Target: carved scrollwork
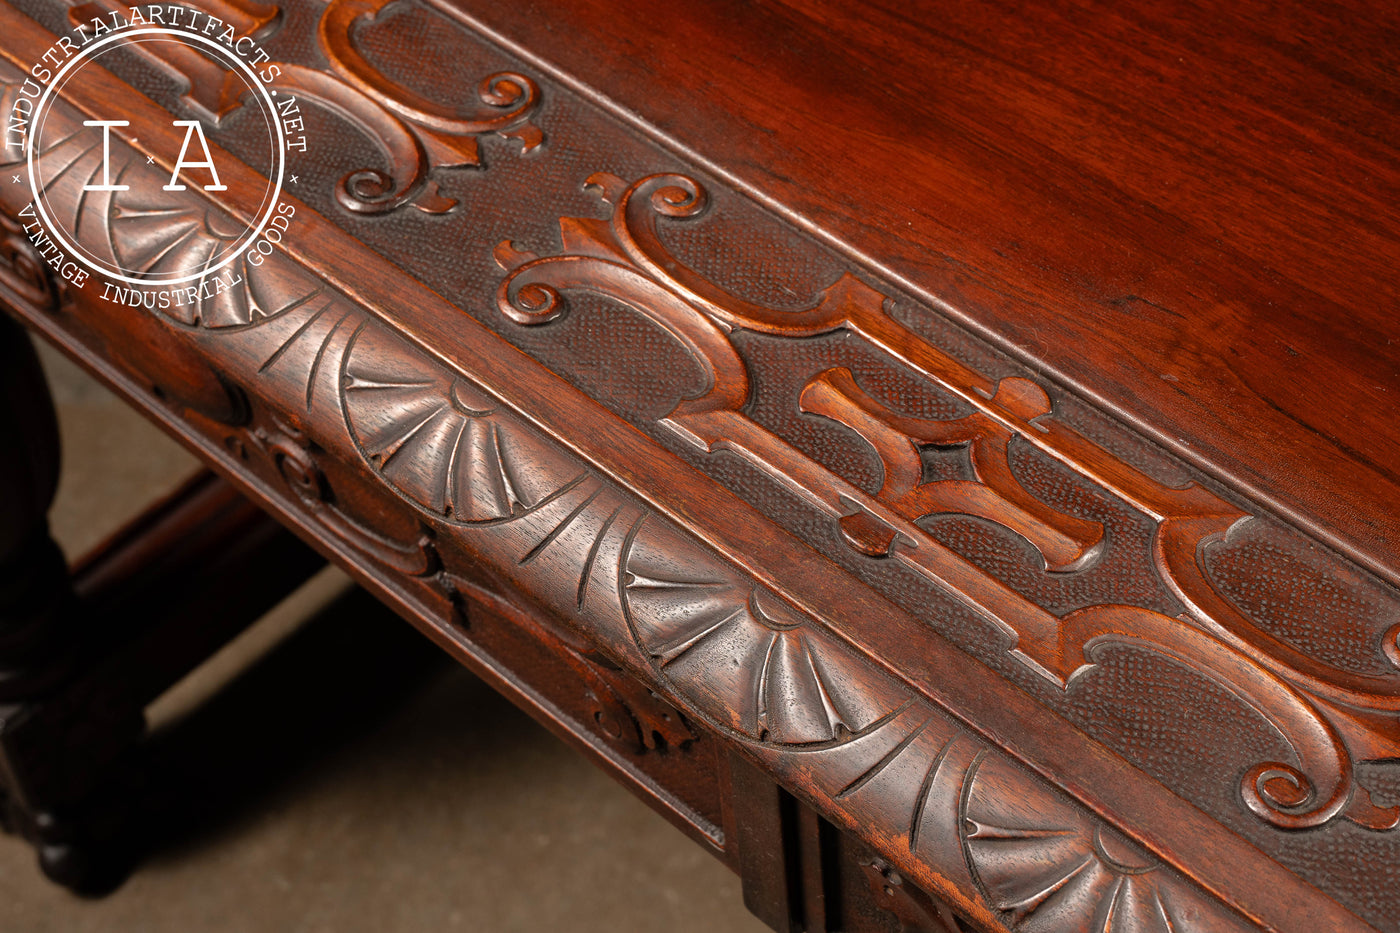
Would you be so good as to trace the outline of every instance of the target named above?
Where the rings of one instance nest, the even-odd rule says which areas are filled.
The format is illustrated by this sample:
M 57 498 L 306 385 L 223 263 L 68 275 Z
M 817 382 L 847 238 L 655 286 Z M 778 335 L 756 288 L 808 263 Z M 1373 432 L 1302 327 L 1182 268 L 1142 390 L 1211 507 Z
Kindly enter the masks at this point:
M 924 886 L 948 878 L 966 906 L 978 897 L 965 865 L 959 804 L 969 764 L 983 746 L 869 658 L 735 567 L 677 524 L 654 513 L 445 363 L 425 352 L 324 283 L 287 273 L 283 302 L 253 302 L 278 313 L 248 316 L 259 327 L 200 327 L 180 335 L 240 379 L 260 380 L 257 427 L 236 433 L 232 446 L 254 456 L 288 488 L 290 505 L 325 527 L 328 540 L 345 543 L 399 574 L 407 589 L 455 588 L 453 572 L 475 557 L 509 585 L 522 585 L 555 616 L 572 620 L 589 640 L 577 661 L 591 672 L 598 725 L 618 742 L 649 748 L 684 744 L 692 721 L 727 734 L 789 783 L 826 800 L 832 817 L 864 828 Z M 376 499 L 403 504 L 420 531 L 411 542 L 392 539 L 350 514 L 360 514 L 326 476 L 335 463 L 374 480 Z M 694 303 L 631 260 L 619 245 L 581 257 L 604 267 L 605 281 L 642 310 L 668 300 L 678 314 Z M 729 415 L 745 397 L 742 360 L 734 372 L 721 360 L 707 395 L 673 421 L 699 438 L 710 414 Z M 750 308 L 750 324 L 700 315 L 674 325 L 677 333 L 721 354 L 733 327 L 779 328 L 780 318 Z M 824 292 L 825 309 L 803 326 L 818 327 L 849 318 L 879 295 L 848 276 Z M 700 216 L 703 190 L 662 180 L 628 209 L 672 211 L 673 217 Z M 1089 636 L 1059 641 L 1060 619 L 1046 625 L 1063 663 L 1052 664 L 1069 681 L 1092 645 Z M 516 279 L 515 301 L 547 305 L 557 294 L 541 261 L 539 290 L 531 292 L 523 274 Z M 606 227 L 598 221 L 577 221 L 578 245 L 604 241 Z M 1023 773 L 1002 791 L 1014 801 L 1039 780 Z M 614 675 L 611 663 L 624 663 L 658 692 Z M 697 279 L 694 300 L 727 301 Z M 677 703 L 679 725 L 668 718 L 660 693 Z M 1210 919 L 1227 908 L 1211 904 L 1204 928 L 1229 928 Z M 1281 799 L 1286 796 L 1270 773 L 1259 779 Z
M 877 496 L 912 521 L 934 514 L 960 513 L 978 516 L 1010 527 L 1040 550 L 1051 570 L 1063 572 L 1082 569 L 1100 555 L 1104 541 L 1103 525 L 1057 511 L 1029 494 L 1014 475 L 1010 465 L 1010 446 L 1014 433 L 982 411 L 954 421 L 914 419 L 891 412 L 861 390 L 848 369 L 833 369 L 822 373 L 807 384 L 799 399 L 799 409 L 845 424 L 875 448 L 884 468 L 884 483 Z M 976 481 L 949 479 L 924 483 L 921 447 L 969 447 Z M 994 399 L 1027 420 L 1051 413 L 1049 398 L 1040 387 L 1024 379 L 1010 378 L 1001 381 Z M 893 546 L 894 538 L 880 534 L 883 528 L 866 524 L 867 513 L 859 512 L 841 519 L 842 533 L 854 547 L 873 556 L 885 556 Z
M 62 286 L 27 237 L 22 226 L 6 215 L 0 213 L 0 289 L 8 290 L 20 301 L 30 306 L 53 311 L 58 309 L 62 295 Z M 9 105 L 9 100 L 0 99 L 0 108 Z
M 477 137 L 492 133 L 520 140 L 526 152 L 542 144 L 544 135 L 529 117 L 537 109 L 541 93 L 537 84 L 527 76 L 514 72 L 498 72 L 483 78 L 476 88 L 477 103 L 487 108 L 464 116 L 389 80 L 364 57 L 355 46 L 353 34 L 358 26 L 372 24 L 394 0 L 332 0 L 323 12 L 317 32 L 319 42 L 333 69 L 352 85 L 405 120 L 428 132 L 427 143 L 445 147 L 473 165 L 479 157 Z
M 655 693 L 624 673 L 593 651 L 582 656 L 590 667 L 586 680 L 595 703 L 594 720 L 608 737 L 633 754 L 684 748 L 695 741 L 695 734 L 684 715 Z
M 445 213 L 458 202 L 441 194 L 430 174 L 436 168 L 481 166 L 480 137 L 492 134 L 519 140 L 525 153 L 538 148 L 545 138 L 532 118 L 539 106 L 540 92 L 537 82 L 522 74 L 506 71 L 485 76 L 475 88 L 475 111 L 464 115 L 441 106 L 388 79 L 357 50 L 353 31 L 374 21 L 395 0 L 332 0 L 323 12 L 317 31 L 319 45 L 331 66 L 333 75 L 293 65 L 283 65 L 284 80 L 309 98 L 338 113 L 370 134 L 385 152 L 391 170 L 361 169 L 345 175 L 336 186 L 336 199 L 343 207 L 356 213 L 381 214 L 409 205 L 426 213 Z
M 1243 777 L 1240 794 L 1248 810 L 1284 829 L 1316 826 L 1341 813 L 1370 828 L 1389 828 L 1400 822 L 1400 810 L 1378 810 L 1352 778 L 1351 756 L 1392 757 L 1400 746 L 1400 673 L 1376 676 L 1333 669 L 1265 633 L 1216 591 L 1204 567 L 1203 549 L 1249 516 L 1203 486 L 1168 487 L 1133 468 L 1055 417 L 1049 393 L 1030 380 L 1014 376 L 995 383 L 906 330 L 885 309 L 886 297 L 847 273 L 830 285 L 810 307 L 793 311 L 768 308 L 729 293 L 672 256 L 660 236 L 660 220 L 691 220 L 707 213 L 710 198 L 697 180 L 678 174 L 651 175 L 630 185 L 608 174 L 595 174 L 585 184 L 611 206 L 608 219 L 561 218 L 561 251 L 542 257 L 506 241 L 495 252 L 506 275 L 497 292 L 498 307 L 510 320 L 538 327 L 567 312 L 567 291 L 581 289 L 603 294 L 639 311 L 676 339 L 709 374 L 704 390 L 679 404 L 660 422 L 690 444 L 739 454 L 831 516 L 850 547 L 870 557 L 900 560 L 995 622 L 1011 640 L 1010 655 L 1061 689 L 1069 690 L 1106 643 L 1131 644 L 1175 659 L 1212 678 L 1270 722 L 1289 742 L 1298 762 L 1263 762 Z M 1185 620 L 1130 606 L 1104 605 L 1057 617 L 948 549 L 916 522 L 932 514 L 963 513 L 1001 524 L 1038 548 L 1049 571 L 1074 574 L 1092 565 L 1106 544 L 1103 525 L 1052 507 L 1029 490 L 1009 464 L 1012 441 L 1034 447 L 1156 522 L 1153 555 L 1156 572 L 1191 614 Z M 871 496 L 744 415 L 750 392 L 749 374 L 730 336 L 740 330 L 796 339 L 842 330 L 858 336 L 972 408 L 972 414 L 953 420 L 915 419 L 893 412 L 864 392 L 848 369 L 829 369 L 810 379 L 796 402 L 801 411 L 840 423 L 875 450 L 883 467 L 883 485 Z M 973 479 L 924 481 L 920 452 L 925 447 L 964 448 L 971 461 Z
M 437 169 L 481 166 L 480 138 L 491 135 L 520 141 L 524 153 L 537 149 L 545 137 L 533 120 L 540 103 L 540 87 L 531 77 L 515 72 L 498 72 L 484 76 L 470 94 L 469 111 L 462 114 L 439 105 L 388 79 L 356 47 L 354 35 L 358 28 L 373 23 L 395 0 L 332 0 L 323 11 L 317 30 L 318 43 L 332 70 L 325 71 L 291 62 L 268 63 L 265 67 L 278 69 L 279 107 L 297 105 L 297 97 L 314 102 L 357 128 L 377 144 L 387 163 L 387 170 L 369 167 L 352 170 L 338 180 L 334 194 L 341 207 L 358 214 L 384 214 L 406 206 L 434 215 L 454 209 L 456 200 L 442 194 L 431 173 Z M 174 43 L 132 46 L 133 50 L 190 89 L 182 100 L 200 116 L 216 124 L 238 109 L 248 89 L 239 76 L 201 55 Z M 242 35 L 264 33 L 274 28 L 280 17 L 277 8 L 220 0 L 218 13 Z M 121 12 L 123 5 L 101 0 L 70 11 L 75 26 L 103 13 Z
M 686 748 L 696 740 L 696 734 L 685 715 L 648 688 L 623 672 L 611 661 L 593 649 L 574 645 L 564 638 L 564 659 L 578 676 L 587 693 L 594 727 L 612 743 L 629 754 L 636 755 Z
M 286 484 L 304 506 L 307 513 L 315 517 L 338 539 L 347 543 L 385 567 L 415 577 L 426 577 L 436 573 L 440 566 L 431 531 L 422 526 L 417 537 L 413 542 L 395 541 L 363 525 L 337 506 L 333 491 L 310 449 L 308 440 L 299 430 L 273 420 L 270 424 L 256 426 L 231 442 L 232 449 L 246 451 L 244 439 L 273 465 Z
M 965 933 L 968 929 L 960 924 L 950 908 L 905 883 L 904 877 L 889 863 L 877 856 L 864 863 L 872 897 L 881 909 L 893 915 L 899 926 L 899 933 Z

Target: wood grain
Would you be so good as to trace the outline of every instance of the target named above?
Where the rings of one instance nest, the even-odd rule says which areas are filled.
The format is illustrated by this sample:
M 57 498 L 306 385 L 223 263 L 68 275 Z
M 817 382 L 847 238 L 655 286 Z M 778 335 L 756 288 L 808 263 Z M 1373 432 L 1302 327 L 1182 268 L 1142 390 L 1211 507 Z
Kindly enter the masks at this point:
M 274 11 L 212 0 L 232 21 L 281 45 L 286 86 L 305 103 L 320 156 L 294 200 L 297 236 L 216 296 L 178 309 L 121 308 L 53 279 L 25 242 L 19 189 L 0 189 L 8 215 L 0 281 L 18 312 L 98 369 L 406 615 L 640 789 L 685 830 L 747 872 L 776 924 L 825 915 L 821 828 L 773 814 L 774 781 L 878 851 L 895 913 L 957 924 L 939 900 L 981 927 L 1027 929 L 1112 922 L 1115 929 L 1355 926 L 1388 919 L 1385 857 L 1359 890 L 1338 866 L 1393 849 L 1398 811 L 1367 776 L 1397 749 L 1395 590 L 1269 514 L 1278 490 L 1259 496 L 1222 455 L 1195 472 L 1120 427 L 1037 369 L 1067 375 L 1044 351 L 1020 366 L 938 318 L 941 310 L 1014 344 L 1023 316 L 1093 376 L 1161 422 L 1210 406 L 1220 426 L 1296 389 L 1295 369 L 1240 363 L 1236 372 L 1264 380 L 1256 399 L 1213 397 L 1193 364 L 1233 352 L 1243 318 L 1179 317 L 1170 340 L 1141 323 L 1174 282 L 1268 295 L 1240 245 L 1230 267 L 1166 258 L 1196 242 L 1136 199 L 1138 166 L 1113 185 L 1090 135 L 1069 155 L 1042 139 L 1088 125 L 1042 72 L 1085 70 L 1108 91 L 1134 69 L 994 53 L 989 44 L 1039 43 L 1035 20 L 998 30 L 991 7 L 933 20 L 931 48 L 911 50 L 889 11 L 862 25 L 822 5 L 725 11 L 741 25 L 768 26 L 761 39 L 732 35 L 715 7 L 692 6 L 661 22 L 674 33 L 624 67 L 599 46 L 573 77 L 548 78 L 546 40 L 530 40 L 525 65 L 421 6 L 356 2 Z M 262 181 L 220 147 L 228 193 L 169 195 L 158 185 L 172 134 L 160 105 L 132 95 L 133 131 L 114 147 L 132 192 L 92 199 L 62 180 L 49 187 L 50 207 L 83 223 L 84 248 L 198 268 Z M 785 164 L 742 131 L 782 112 L 793 118 L 790 163 L 846 152 L 847 160 L 805 193 L 858 232 L 862 251 L 898 239 L 899 251 L 853 263 L 791 230 L 794 221 L 830 241 L 840 233 L 777 203 L 803 176 L 764 181 L 765 213 L 735 194 L 742 172 L 696 148 L 678 157 L 571 92 L 614 67 L 638 69 L 667 107 L 700 93 L 699 64 L 773 79 L 740 91 L 711 81 L 690 118 L 718 152 L 754 145 L 761 176 Z M 165 106 L 229 119 L 220 143 L 239 148 L 237 97 L 200 90 L 204 63 L 146 50 L 121 74 L 176 82 Z M 63 163 L 95 166 L 78 120 L 131 87 L 96 70 L 65 88 Z M 790 842 L 787 868 L 725 839 L 746 805 Z M 583 6 L 584 34 L 605 45 L 657 38 Z M 1126 299 L 1106 276 L 1152 259 L 1157 276 Z M 16 67 L 43 33 L 17 19 L 3 53 Z M 613 359 L 591 374 L 575 367 L 582 327 Z M 767 775 L 724 789 L 724 754 L 740 754 Z M 876 50 L 901 64 L 859 84 L 851 56 Z M 911 78 L 956 61 L 965 73 L 955 93 Z M 1359 346 L 1317 340 L 1333 365 L 1365 369 Z M 953 274 L 930 285 L 891 264 L 902 254 Z M 1145 217 L 1119 233 L 1100 224 L 1131 205 Z M 673 42 L 709 31 L 725 43 L 702 53 Z M 1326 472 L 1334 505 L 1352 471 L 1333 462 Z M 1159 139 L 1152 170 L 1188 156 Z M 1156 111 L 1142 104 L 1114 119 L 1148 126 Z M 891 224 L 891 198 L 928 230 Z M 1174 379 L 1186 396 L 1166 408 L 1154 393 Z M 968 256 L 931 260 L 926 236 Z M 1111 40 L 1126 19 L 1107 15 L 1095 43 Z M 401 44 L 414 30 L 446 38 L 437 46 Z M 1346 529 L 1333 520 L 1303 527 L 1331 539 Z M 1067 311 L 1091 282 L 1099 305 Z M 1312 435 L 1272 433 L 1281 445 L 1316 444 Z M 1231 455 L 1265 458 L 1242 433 Z M 925 892 L 897 898 L 899 871 Z M 1170 378 L 1127 377 L 1149 361 Z M 1172 208 L 1203 225 L 1190 198 Z
M 1234 4 L 1227 10 L 1187 3 L 966 4 L 930 6 L 697 2 L 656 14 L 643 0 L 519 5 L 440 0 L 439 4 L 568 74 L 809 228 L 863 258 L 1058 381 L 1077 388 L 1196 464 L 1301 521 L 1393 581 L 1400 580 L 1400 446 L 1387 415 L 1400 384 L 1395 266 L 1400 263 L 1399 156 L 1400 22 L 1391 4 L 1357 2 L 1319 10 L 1302 5 Z

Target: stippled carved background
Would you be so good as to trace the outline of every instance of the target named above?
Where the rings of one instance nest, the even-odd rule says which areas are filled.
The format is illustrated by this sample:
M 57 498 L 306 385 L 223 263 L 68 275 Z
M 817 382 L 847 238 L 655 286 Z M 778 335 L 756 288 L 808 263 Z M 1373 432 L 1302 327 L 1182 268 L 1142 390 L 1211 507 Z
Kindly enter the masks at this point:
M 1114 645 L 1094 655 L 1095 664 L 1063 690 L 1008 654 L 1008 634 L 909 566 L 853 551 L 829 515 L 731 451 L 699 452 L 660 423 L 679 403 L 705 388 L 698 359 L 631 306 L 586 292 L 568 295 L 569 314 L 542 326 L 524 326 L 500 311 L 496 293 L 504 274 L 492 249 L 505 240 L 546 257 L 567 250 L 558 230 L 560 217 L 607 218 L 611 210 L 582 184 L 599 171 L 631 181 L 661 171 L 683 172 L 704 184 L 711 202 L 702 213 L 658 220 L 657 236 L 677 260 L 741 299 L 793 311 L 811 306 L 824 289 L 853 268 L 558 87 L 539 78 L 543 91 L 531 121 L 543 131 L 538 147 L 516 138 L 482 136 L 479 168 L 435 169 L 441 213 L 405 208 L 371 217 L 346 208 L 334 193 L 346 174 L 367 168 L 392 173 L 398 169 L 369 139 L 327 113 L 318 117 L 317 138 L 336 143 L 300 181 L 299 195 L 441 293 L 726 485 L 1072 721 L 1238 831 L 1283 852 L 1288 863 L 1372 919 L 1396 916 L 1395 884 L 1376 884 L 1375 866 L 1398 864 L 1395 837 L 1338 819 L 1292 837 L 1259 823 L 1239 805 L 1240 777 L 1258 763 L 1296 761 L 1288 735 L 1229 689 L 1190 664 L 1141 647 Z M 918 520 L 927 534 L 1055 617 L 1094 605 L 1129 605 L 1177 618 L 1188 610 L 1155 571 L 1149 555 L 1154 522 L 1032 446 L 1012 440 L 1007 460 L 1029 495 L 1070 518 L 1102 524 L 1103 545 L 1091 561 L 1053 572 L 1023 536 L 989 519 L 951 513 Z M 1395 663 L 1383 640 L 1397 623 L 1396 594 L 1304 538 L 1265 518 L 1254 518 L 1200 551 L 1220 594 L 1255 625 L 1300 652 L 1348 673 L 1393 676 Z M 836 421 L 800 411 L 798 396 L 818 373 L 843 366 L 870 398 L 905 417 L 943 421 L 968 415 L 966 404 L 850 332 L 795 338 L 739 332 L 731 340 L 751 381 L 745 416 L 842 480 L 874 496 L 886 471 L 874 450 Z M 405 7 L 354 33 L 355 45 L 387 76 L 439 101 L 442 87 L 462 88 L 465 107 L 485 74 L 525 70 L 433 12 Z M 889 316 L 995 384 L 1001 378 L 1027 375 L 935 315 L 868 277 L 866 282 L 891 300 Z M 1056 395 L 1054 417 L 1166 486 L 1192 479 L 1154 450 L 1067 397 Z M 314 8 L 297 7 L 268 44 L 281 58 L 316 66 Z M 953 444 L 923 448 L 922 481 L 970 478 L 967 450 Z M 1400 802 L 1382 766 L 1359 766 L 1358 780 L 1382 809 Z M 174 107 L 177 91 L 134 61 L 127 77 Z M 1367 725 L 1377 748 L 1394 741 L 1392 712 Z M 232 113 L 220 138 L 236 151 L 239 114 Z M 1370 866 L 1364 887 L 1355 867 Z
M 484 386 L 423 353 L 357 302 L 281 253 L 243 267 L 237 282 L 207 303 L 129 315 L 87 290 L 27 288 L 44 268 L 22 234 L 0 272 L 0 292 L 14 309 L 133 374 L 135 396 L 178 417 L 207 456 L 253 484 L 258 497 L 307 523 L 437 630 L 491 651 L 504 638 L 539 642 L 528 671 L 559 687 L 581 678 L 594 730 L 650 775 L 682 778 L 679 798 L 653 785 L 668 810 L 710 845 L 725 845 L 714 797 L 686 779 L 705 764 L 674 757 L 719 733 L 902 864 L 913 880 L 940 891 L 992 927 L 1032 930 L 1109 921 L 1113 930 L 1244 929 L 1241 917 L 916 695 L 820 625 L 502 406 Z M 221 236 L 232 220 L 191 191 L 166 192 L 161 172 L 121 142 L 111 156 L 128 188 L 94 197 L 76 185 L 49 186 L 50 202 L 66 221 L 84 215 L 83 245 L 107 261 L 132 249 Z M 101 171 L 106 146 L 66 103 L 50 119 L 60 131 L 45 153 L 82 178 Z M 561 623 L 517 611 L 482 642 L 482 617 L 461 615 L 461 598 L 522 592 Z M 172 336 L 208 366 L 186 378 L 173 374 L 153 347 Z M 0 188 L 7 225 L 23 214 L 24 189 Z M 0 99 L 12 101 L 20 80 L 12 60 L 0 65 Z M 149 213 L 208 222 L 152 226 L 122 221 Z M 187 268 L 209 275 L 211 250 L 194 243 Z M 137 342 L 146 352 L 114 353 L 112 335 Z M 673 710 L 649 685 L 679 701 Z

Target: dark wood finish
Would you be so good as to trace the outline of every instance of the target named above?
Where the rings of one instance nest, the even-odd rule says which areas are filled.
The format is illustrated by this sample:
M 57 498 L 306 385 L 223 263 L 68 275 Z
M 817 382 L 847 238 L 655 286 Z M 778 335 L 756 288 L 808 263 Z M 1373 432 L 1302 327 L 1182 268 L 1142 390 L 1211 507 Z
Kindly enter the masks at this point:
M 45 619 L 67 651 L 50 655 L 53 674 L 23 693 L 9 694 L 0 709 L 0 790 L 3 794 L 5 826 L 34 840 L 43 870 L 56 881 L 79 890 L 100 890 L 119 879 L 130 853 L 121 840 L 127 793 L 141 771 L 138 746 L 144 730 L 144 707 L 324 565 L 309 550 L 226 483 L 205 472 L 155 504 L 78 562 L 70 581 L 61 553 L 49 579 L 34 576 L 46 596 L 67 594 L 65 602 Z M 29 384 L 27 394 L 0 397 L 47 402 L 41 382 Z
M 48 534 L 47 512 L 57 488 L 59 447 L 54 411 L 38 360 L 24 331 L 10 318 L 0 318 L 0 436 L 8 438 L 9 454 L 0 460 L 0 567 L 0 701 L 14 701 L 40 695 L 63 674 L 72 644 L 70 607 L 72 596 L 63 555 Z
M 25 832 L 38 842 L 45 869 L 62 874 L 61 858 L 52 857 L 56 847 L 65 844 L 68 828 L 46 799 L 51 790 L 52 756 L 34 754 L 23 741 L 25 707 L 54 694 L 73 666 L 74 628 L 73 597 L 63 555 L 48 534 L 47 512 L 57 488 L 59 445 L 54 412 L 38 359 L 24 331 L 8 317 L 0 317 L 0 433 L 13 440 L 0 468 L 0 812 L 5 828 Z
M 287 237 L 215 294 L 161 308 L 94 279 L 80 288 L 47 273 L 21 187 L 0 185 L 7 235 L 0 285 L 17 313 L 132 399 L 259 504 L 743 874 L 748 903 L 775 928 L 1036 929 L 1395 929 L 1400 801 L 1390 763 L 1400 757 L 1400 603 L 1393 552 L 1397 433 L 1374 400 L 1396 383 L 1380 261 L 1398 258 L 1386 221 L 1357 220 L 1394 173 L 1385 148 L 1351 127 L 1389 93 L 1382 77 L 1349 71 L 1326 51 L 1190 12 L 956 9 L 901 29 L 894 13 L 696 3 L 660 19 L 623 5 L 534 10 L 336 0 L 319 9 L 209 0 L 234 33 L 268 42 L 283 92 L 305 106 L 308 143 Z M 70 174 L 44 178 L 44 196 L 91 250 L 199 269 L 265 188 L 239 87 L 207 59 L 166 43 L 70 80 L 50 115 L 44 158 L 96 171 L 93 118 L 119 99 L 130 125 L 110 141 L 127 192 L 90 199 Z M 103 1 L 7 18 L 0 78 L 12 103 L 31 57 L 59 31 L 124 9 Z M 170 112 L 209 120 L 224 191 L 165 190 L 182 134 Z M 1293 149 L 1291 188 L 1272 161 L 1293 133 L 1365 180 L 1342 186 Z M 1322 239 L 1323 219 L 1371 248 L 1342 283 L 1345 238 Z M 1190 147 L 1168 123 L 1188 113 L 1217 148 Z M 1176 54 L 1188 18 L 1218 61 Z M 1170 86 L 1160 113 L 1136 96 L 1151 79 Z M 1359 89 L 1340 105 L 1326 95 L 1337 80 Z M 859 57 L 899 61 L 875 78 Z M 1240 136 L 1236 110 L 1260 117 Z
M 1297 520 L 1395 582 L 1400 581 L 1400 449 L 1388 417 L 1400 380 L 1394 268 L 1400 255 L 1399 83 L 1400 14 L 1392 3 L 1237 3 L 1224 10 L 1191 3 L 1136 2 L 899 4 L 696 2 L 659 14 L 644 0 L 504 4 L 440 0 L 438 5 L 495 34 L 541 66 L 570 75 L 808 228 L 875 267 L 1049 376 L 1094 398 L 1184 458 Z
M 85 651 L 93 655 L 108 686 L 136 708 L 143 708 L 194 666 L 275 605 L 325 565 L 321 559 L 226 482 L 205 470 L 150 507 L 75 564 L 71 578 L 84 616 L 102 619 L 107 632 L 84 638 Z
M 752 912 L 779 933 L 793 933 L 810 927 L 823 930 L 824 926 L 811 923 L 805 915 L 802 893 L 805 881 L 796 836 L 797 803 L 762 772 L 747 761 L 737 757 L 729 760 L 730 780 L 727 791 L 732 800 L 733 844 L 737 850 L 745 903 Z

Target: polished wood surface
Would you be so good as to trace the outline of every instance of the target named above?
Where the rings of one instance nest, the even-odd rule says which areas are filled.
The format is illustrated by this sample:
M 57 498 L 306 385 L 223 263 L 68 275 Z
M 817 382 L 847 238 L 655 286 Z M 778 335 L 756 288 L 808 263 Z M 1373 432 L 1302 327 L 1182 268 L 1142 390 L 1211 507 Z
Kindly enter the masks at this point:
M 580 4 L 553 11 L 340 0 L 316 8 L 208 0 L 230 33 L 264 43 L 295 145 L 310 143 L 281 199 L 286 235 L 215 276 L 212 259 L 264 192 L 254 113 L 234 74 L 176 43 L 143 45 L 68 82 L 48 115 L 34 190 L 94 256 L 203 276 L 188 300 L 157 304 L 154 291 L 53 272 L 27 186 L 0 185 L 5 235 L 0 286 L 10 310 L 105 378 L 253 499 L 742 874 L 748 903 L 775 928 L 1038 929 L 1394 929 L 1400 800 L 1392 761 L 1400 756 L 1400 600 L 1386 543 L 1395 513 L 1387 455 L 1398 435 L 1373 397 L 1394 383 L 1385 328 L 1384 222 L 1356 223 L 1346 208 L 1385 187 L 1384 157 L 1340 129 L 1385 94 L 1382 78 L 1330 105 L 1340 71 L 1310 26 L 1287 61 L 1253 28 L 1191 12 L 1094 11 L 958 9 L 893 13 L 695 4 L 662 17 Z M 24 94 L 22 71 L 55 34 L 126 14 L 104 1 L 7 15 L 0 76 L 6 108 Z M 204 191 L 167 185 L 184 132 L 172 113 L 206 121 L 224 187 Z M 1333 175 L 1278 169 L 1284 124 L 1324 140 Z M 1243 136 L 1223 133 L 1224 115 L 1247 100 L 1274 108 Z M 85 123 L 119 100 L 130 125 L 105 142 Z M 127 188 L 93 197 L 81 183 L 110 158 Z M 1194 17 L 1198 36 L 1188 57 L 1173 26 Z M 1333 232 L 1302 209 L 1327 195 Z M 1192 148 L 1179 127 L 1191 113 L 1197 137 L 1226 141 Z M 1327 27 L 1359 37 L 1343 12 Z M 1310 91 L 1272 96 L 1286 78 Z
M 658 11 L 645 0 L 501 4 L 438 0 L 546 65 L 554 66 L 698 155 L 805 226 L 872 264 L 1055 379 L 1076 387 L 1187 459 L 1301 522 L 1393 581 L 1400 581 L 1400 444 L 1390 418 L 1400 386 L 1400 300 L 1393 271 L 1400 263 L 1400 13 L 1393 4 L 1083 2 L 892 4 L 695 2 Z

